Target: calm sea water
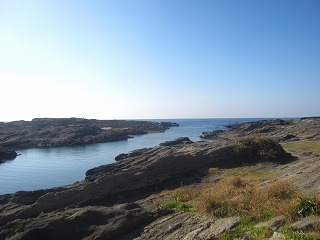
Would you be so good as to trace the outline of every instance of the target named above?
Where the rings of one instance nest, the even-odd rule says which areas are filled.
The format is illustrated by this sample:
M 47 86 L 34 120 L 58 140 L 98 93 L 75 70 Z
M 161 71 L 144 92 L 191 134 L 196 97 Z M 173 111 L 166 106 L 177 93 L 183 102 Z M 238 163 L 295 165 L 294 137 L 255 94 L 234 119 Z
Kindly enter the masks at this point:
M 101 165 L 115 162 L 114 158 L 119 154 L 140 148 L 151 147 L 155 146 L 162 142 L 174 139 L 180 137 L 188 137 L 193 141 L 199 141 L 201 132 L 223 129 L 225 125 L 240 122 L 252 121 L 258 119 L 169 119 L 163 120 L 153 120 L 156 121 L 167 121 L 180 123 L 180 127 L 172 127 L 164 133 L 158 133 L 136 136 L 132 139 L 116 142 L 95 144 L 84 146 L 68 147 L 41 149 L 34 149 L 18 150 L 19 156 L 14 160 L 0 164 L 0 194 L 10 193 L 22 190 L 34 190 L 44 188 L 49 188 L 64 185 L 83 180 L 88 169 Z

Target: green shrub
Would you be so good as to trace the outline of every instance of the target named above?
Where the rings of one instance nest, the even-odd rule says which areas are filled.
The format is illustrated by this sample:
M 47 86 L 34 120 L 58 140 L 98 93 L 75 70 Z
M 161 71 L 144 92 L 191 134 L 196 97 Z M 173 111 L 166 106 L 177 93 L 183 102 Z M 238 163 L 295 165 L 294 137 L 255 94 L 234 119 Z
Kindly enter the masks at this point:
M 299 197 L 300 201 L 299 205 L 296 208 L 296 213 L 303 217 L 310 216 L 308 215 L 313 215 L 317 213 L 317 207 L 316 209 L 317 203 L 316 199 L 304 198 Z
M 279 162 L 286 161 L 291 155 L 285 152 L 281 145 L 270 139 L 253 135 L 254 136 L 249 136 L 242 138 L 238 141 L 234 147 L 234 151 L 237 159 L 243 162 L 247 163 L 251 163 L 269 161 L 275 161 Z

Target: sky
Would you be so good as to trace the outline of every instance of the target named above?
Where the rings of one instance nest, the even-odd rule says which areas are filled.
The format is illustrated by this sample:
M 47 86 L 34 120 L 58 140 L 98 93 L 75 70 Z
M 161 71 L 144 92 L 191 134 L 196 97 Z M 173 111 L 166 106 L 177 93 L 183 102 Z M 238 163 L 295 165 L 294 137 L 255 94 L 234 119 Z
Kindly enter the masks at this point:
M 38 117 L 74 117 L 104 119 L 163 119 L 186 118 L 251 118 L 320 116 L 320 0 L 241 0 L 63 0 L 0 0 L 0 121 L 27 120 Z

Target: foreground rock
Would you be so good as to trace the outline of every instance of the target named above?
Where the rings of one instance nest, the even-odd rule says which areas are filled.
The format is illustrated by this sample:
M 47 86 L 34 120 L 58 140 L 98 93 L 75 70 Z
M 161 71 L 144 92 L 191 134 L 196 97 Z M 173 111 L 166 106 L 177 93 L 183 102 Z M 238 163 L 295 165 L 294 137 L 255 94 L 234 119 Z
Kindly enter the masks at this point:
M 77 238 L 93 237 L 97 230 L 102 237 L 115 236 L 106 239 L 120 239 L 128 233 L 115 229 L 122 229 L 117 224 L 123 221 L 123 226 L 126 222 L 134 228 L 144 227 L 143 222 L 152 221 L 153 210 L 145 215 L 140 222 L 136 222 L 133 217 L 116 218 L 113 216 L 128 216 L 121 213 L 107 213 L 114 210 L 109 208 L 115 204 L 134 202 L 160 190 L 199 181 L 202 176 L 212 167 L 226 168 L 240 166 L 254 163 L 245 156 L 246 152 L 237 146 L 224 141 L 215 142 L 200 142 L 189 144 L 179 144 L 171 146 L 159 146 L 141 151 L 118 162 L 89 170 L 84 181 L 63 187 L 29 192 L 18 192 L 14 194 L 0 196 L 0 236 L 4 238 L 13 235 L 20 239 L 38 239 L 51 233 L 52 229 L 62 229 L 66 228 L 71 232 L 78 232 Z M 257 152 L 271 151 L 275 153 L 270 159 L 264 158 L 263 161 L 287 162 L 289 156 L 275 143 L 268 144 Z M 262 147 L 258 142 L 253 141 L 250 146 L 254 149 Z M 42 222 L 42 215 L 48 215 L 53 217 L 46 218 L 46 222 Z M 117 234 L 105 233 L 100 233 L 100 230 L 117 232 Z M 56 215 L 60 213 L 68 217 L 63 220 Z M 142 209 L 147 208 L 143 204 L 139 208 L 136 204 L 134 209 Z M 260 158 L 251 155 L 255 160 Z M 163 214 L 155 210 L 155 214 Z M 100 224 L 104 226 L 99 228 Z M 24 238 L 21 236 L 29 236 Z
M 5 229 L 0 232 L 0 239 L 4 239 L 7 237 L 12 237 L 9 239 L 30 239 L 37 240 L 46 239 L 50 240 L 57 239 L 66 239 L 70 240 L 87 239 L 131 239 L 138 235 L 142 228 L 167 212 L 159 209 L 152 204 L 126 203 L 114 207 L 94 206 L 88 206 L 80 208 L 72 208 L 65 210 L 48 213 L 42 213 L 35 219 L 26 219 L 6 224 Z
M 15 148 L 44 147 L 48 147 L 69 146 L 96 143 L 125 140 L 134 135 L 144 134 L 152 132 L 162 132 L 173 126 L 178 126 L 177 124 L 168 122 L 135 121 L 117 120 L 99 120 L 91 119 L 69 118 L 38 118 L 31 121 L 17 121 L 5 123 L 0 123 L 0 146 Z
M 171 215 L 163 217 L 156 221 L 146 227 L 141 235 L 134 240 L 153 239 L 176 240 L 211 239 L 215 239 L 223 233 L 229 231 L 237 226 L 240 222 L 240 217 L 234 217 L 224 218 L 216 220 L 203 216 L 197 216 L 193 214 L 189 213 L 180 213 L 182 212 Z

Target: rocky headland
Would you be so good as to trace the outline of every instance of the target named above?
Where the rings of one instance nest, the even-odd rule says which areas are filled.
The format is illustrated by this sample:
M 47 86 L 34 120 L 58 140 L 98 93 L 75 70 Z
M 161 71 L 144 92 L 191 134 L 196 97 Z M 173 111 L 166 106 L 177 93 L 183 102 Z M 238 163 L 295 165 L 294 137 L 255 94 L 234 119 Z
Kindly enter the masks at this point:
M 11 149 L 38 147 L 56 147 L 80 145 L 125 140 L 134 136 L 154 132 L 163 132 L 169 128 L 175 126 L 179 125 L 175 123 L 165 122 L 139 121 L 125 120 L 103 120 L 76 118 L 36 118 L 31 121 L 15 121 L 6 123 L 2 122 L 0 124 L 0 148 L 3 147 Z M 3 161 L 15 155 L 9 155 L 0 149 L 0 161 Z
M 226 239 L 233 239 L 234 230 L 244 225 L 247 221 L 243 214 L 250 216 L 250 212 L 259 211 L 253 218 L 255 224 L 262 224 L 266 237 L 256 239 L 285 239 L 286 235 L 281 229 L 302 229 L 307 225 L 298 221 L 307 221 L 310 231 L 315 231 L 320 222 L 318 216 L 308 219 L 287 213 L 276 208 L 284 200 L 286 207 L 298 200 L 298 195 L 309 194 L 316 197 L 320 192 L 320 118 L 285 121 L 281 120 L 262 121 L 232 125 L 227 131 L 214 133 L 218 140 L 193 142 L 186 138 L 182 138 L 151 148 L 141 149 L 119 155 L 115 163 L 97 167 L 87 171 L 85 180 L 67 186 L 33 191 L 24 191 L 0 196 L 0 239 L 214 239 L 218 239 L 222 236 Z M 255 239 L 257 232 L 245 225 L 246 232 L 237 235 L 239 239 Z M 257 209 L 261 202 L 270 202 L 268 210 Z M 211 200 L 212 194 L 216 196 L 221 190 L 223 194 L 221 200 Z M 267 199 L 261 200 L 265 192 L 269 194 Z M 257 198 L 257 203 L 251 201 Z M 252 204 L 255 208 L 249 209 Z

